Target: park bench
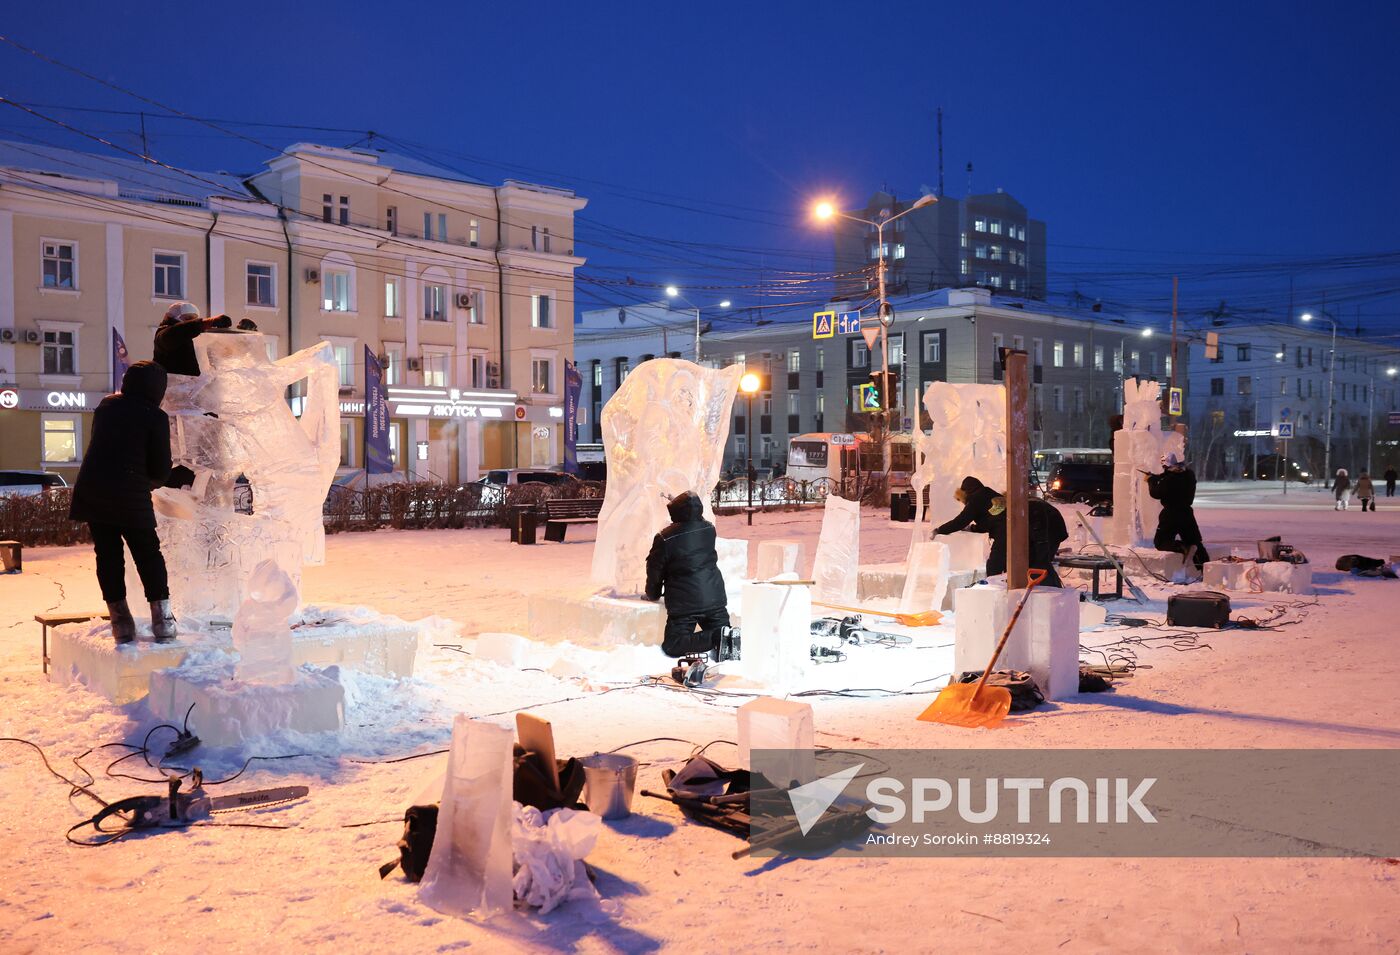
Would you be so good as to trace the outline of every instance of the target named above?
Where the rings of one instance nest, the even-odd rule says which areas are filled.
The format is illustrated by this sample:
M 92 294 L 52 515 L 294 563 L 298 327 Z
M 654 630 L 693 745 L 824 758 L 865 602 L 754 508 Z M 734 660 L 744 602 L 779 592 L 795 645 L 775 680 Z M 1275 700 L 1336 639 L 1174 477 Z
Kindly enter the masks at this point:
M 577 499 L 553 499 L 544 502 L 546 522 L 545 540 L 555 542 L 564 542 L 567 528 L 571 524 L 597 523 L 603 502 L 602 498 L 579 498 Z
M 35 621 L 41 623 L 42 633 L 41 656 L 42 670 L 47 675 L 50 662 L 48 651 L 48 632 L 50 627 L 98 619 L 106 620 L 111 618 L 108 613 L 92 611 L 94 612 L 60 613 L 45 612 L 35 615 Z

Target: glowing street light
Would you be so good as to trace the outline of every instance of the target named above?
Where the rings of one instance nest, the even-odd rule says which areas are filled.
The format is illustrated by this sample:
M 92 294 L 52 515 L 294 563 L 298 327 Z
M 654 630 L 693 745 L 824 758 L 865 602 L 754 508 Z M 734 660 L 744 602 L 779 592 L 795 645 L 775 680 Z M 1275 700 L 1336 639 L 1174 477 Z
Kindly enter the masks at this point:
M 1142 337 L 1146 338 L 1150 338 L 1153 334 L 1153 329 L 1149 327 L 1143 329 L 1141 333 Z
M 813 214 L 816 219 L 820 221 L 825 221 L 834 217 L 836 213 L 834 205 L 829 201 L 820 201 L 813 207 Z
M 739 384 L 739 389 L 747 397 L 746 438 L 745 447 L 746 455 L 747 519 L 747 525 L 752 526 L 753 506 L 753 493 L 754 473 L 751 460 L 754 428 L 753 421 L 753 397 L 761 389 L 761 380 L 758 374 L 749 372 L 742 375 Z
M 682 295 L 680 288 L 674 285 L 667 285 L 664 290 L 667 297 L 684 302 L 695 311 L 695 338 L 694 359 L 697 364 L 700 360 L 701 344 L 701 307 L 697 306 Z M 731 301 L 723 300 L 716 307 L 726 309 L 731 306 Z

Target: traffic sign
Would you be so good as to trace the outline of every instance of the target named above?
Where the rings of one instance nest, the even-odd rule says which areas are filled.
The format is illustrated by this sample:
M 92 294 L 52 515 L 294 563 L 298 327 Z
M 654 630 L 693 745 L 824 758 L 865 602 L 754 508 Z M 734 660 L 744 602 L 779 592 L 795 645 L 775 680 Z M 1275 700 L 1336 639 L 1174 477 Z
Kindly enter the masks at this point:
M 1275 433 L 1278 438 L 1286 440 L 1294 438 L 1294 423 L 1285 421 L 1277 423 Z
M 1175 416 L 1179 416 L 1183 414 L 1183 389 L 1179 387 L 1171 387 L 1169 391 L 1168 414 Z
M 858 386 L 859 392 L 859 412 L 877 412 L 881 410 L 877 386 L 871 383 L 866 383 Z
M 832 311 L 814 312 L 812 335 L 813 339 L 819 339 L 832 338 L 834 334 L 836 314 Z
M 853 334 L 861 332 L 861 313 L 857 311 L 846 311 L 836 315 L 836 330 L 841 334 Z
M 880 335 L 881 327 L 877 325 L 863 327 L 860 332 L 866 344 L 868 349 L 873 350 Z

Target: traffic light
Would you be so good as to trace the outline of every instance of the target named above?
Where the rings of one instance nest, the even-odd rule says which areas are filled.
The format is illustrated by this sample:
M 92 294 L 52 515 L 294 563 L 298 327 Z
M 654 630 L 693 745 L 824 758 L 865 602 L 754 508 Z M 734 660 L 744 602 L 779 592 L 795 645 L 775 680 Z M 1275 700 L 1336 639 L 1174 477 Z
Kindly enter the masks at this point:
M 875 391 L 881 409 L 888 408 L 893 409 L 898 407 L 900 403 L 899 394 L 899 372 L 892 369 L 889 373 L 888 389 L 884 388 L 882 380 L 885 373 L 876 371 L 870 373 L 869 380 Z

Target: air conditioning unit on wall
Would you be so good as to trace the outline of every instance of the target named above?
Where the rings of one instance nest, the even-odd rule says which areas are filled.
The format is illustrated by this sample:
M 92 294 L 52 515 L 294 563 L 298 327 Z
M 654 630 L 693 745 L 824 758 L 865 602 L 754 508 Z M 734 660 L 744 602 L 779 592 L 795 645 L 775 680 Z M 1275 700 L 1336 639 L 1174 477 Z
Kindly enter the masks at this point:
M 305 270 L 305 281 L 309 284 L 319 284 L 320 280 L 320 275 L 319 270 L 309 268 Z
M 463 309 L 468 309 L 472 307 L 472 297 L 470 293 L 458 293 L 455 298 L 457 307 Z
M 41 335 L 39 331 L 34 329 L 27 329 L 22 332 L 24 342 L 30 344 L 38 344 L 41 340 Z
M 408 370 L 413 371 L 421 371 L 422 367 L 422 360 L 418 358 L 409 358 L 407 361 Z
M 11 328 L 0 328 L 0 343 L 14 343 L 17 339 L 17 335 L 15 329 Z

